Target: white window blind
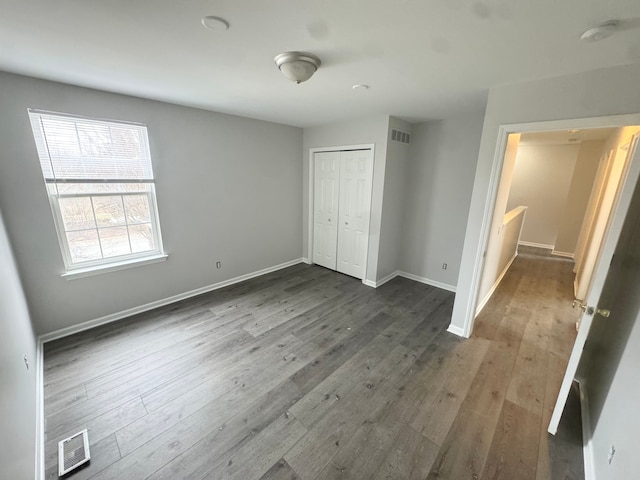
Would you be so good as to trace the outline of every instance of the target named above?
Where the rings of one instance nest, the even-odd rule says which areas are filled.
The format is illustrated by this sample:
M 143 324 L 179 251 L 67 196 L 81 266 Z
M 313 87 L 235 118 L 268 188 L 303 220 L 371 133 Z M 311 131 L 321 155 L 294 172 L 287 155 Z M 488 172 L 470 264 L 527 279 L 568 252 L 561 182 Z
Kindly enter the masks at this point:
M 29 114 L 40 163 L 50 200 L 67 270 L 106 265 L 124 260 L 149 257 L 162 252 L 154 185 L 154 179 L 146 126 L 141 124 L 102 120 L 30 109 Z
M 29 110 L 36 143 L 45 180 L 57 182 L 74 181 L 153 181 L 152 165 L 149 151 L 146 126 L 138 124 L 113 122 L 51 113 L 34 110 Z

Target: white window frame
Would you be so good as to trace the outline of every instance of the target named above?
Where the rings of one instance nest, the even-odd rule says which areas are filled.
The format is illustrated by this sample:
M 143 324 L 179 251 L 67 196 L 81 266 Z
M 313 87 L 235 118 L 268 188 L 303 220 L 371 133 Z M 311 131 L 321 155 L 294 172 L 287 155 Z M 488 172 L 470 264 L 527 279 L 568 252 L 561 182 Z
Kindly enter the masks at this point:
M 49 184 L 57 182 L 45 179 L 45 187 L 52 212 L 60 249 L 66 271 L 61 276 L 71 279 L 119 270 L 166 260 L 168 256 L 164 251 L 155 191 L 155 173 L 152 180 L 145 180 L 138 183 L 148 183 L 149 191 L 115 192 L 74 193 L 52 193 Z M 65 198 L 90 198 L 92 205 L 92 211 L 94 215 L 95 228 L 99 236 L 101 227 L 98 226 L 93 205 L 93 198 L 100 197 L 121 197 L 125 211 L 125 227 L 129 228 L 124 201 L 124 197 L 130 195 L 146 195 L 148 199 L 150 221 L 155 249 L 146 251 L 126 254 L 78 262 L 73 261 L 67 237 L 59 201 Z M 146 125 L 138 123 L 114 120 L 107 120 L 35 109 L 28 109 L 29 114 L 43 114 L 69 118 L 83 119 L 107 123 L 120 126 L 133 125 L 144 128 L 147 135 L 146 146 L 149 150 L 148 133 Z M 102 180 L 88 179 L 79 183 L 136 183 L 136 180 L 106 179 Z M 98 239 L 98 244 L 103 255 L 101 243 Z

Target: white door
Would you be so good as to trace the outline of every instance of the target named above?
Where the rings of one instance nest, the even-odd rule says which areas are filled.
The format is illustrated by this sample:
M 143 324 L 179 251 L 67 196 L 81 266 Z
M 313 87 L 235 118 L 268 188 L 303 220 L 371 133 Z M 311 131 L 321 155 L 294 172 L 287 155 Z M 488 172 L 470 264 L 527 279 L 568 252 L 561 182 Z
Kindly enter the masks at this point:
M 313 263 L 335 270 L 336 266 L 338 210 L 340 162 L 340 152 L 319 152 L 314 154 L 314 216 L 313 253 Z
M 360 279 L 364 279 L 368 243 L 373 159 L 371 150 L 341 151 L 340 179 L 339 221 L 338 234 L 338 254 L 337 271 Z
M 628 164 L 629 156 L 629 151 L 619 148 L 609 156 L 600 188 L 597 189 L 596 205 L 592 220 L 588 226 L 587 239 L 583 254 L 576 266 L 575 289 L 575 298 L 582 301 L 586 296 L 607 225 L 622 178 Z
M 600 315 L 598 311 L 603 288 L 613 256 L 640 172 L 640 152 L 637 146 L 637 140 L 635 136 L 629 149 L 631 159 L 627 174 L 623 176 L 621 183 L 622 187 L 614 203 L 612 215 L 600 250 L 600 254 L 595 266 L 590 288 L 586 298 L 586 310 L 580 322 L 580 326 L 577 335 L 549 425 L 548 431 L 552 434 L 556 433 L 572 383 L 576 375 L 577 370 L 594 315 Z M 603 308 L 610 308 L 610 305 L 602 305 Z

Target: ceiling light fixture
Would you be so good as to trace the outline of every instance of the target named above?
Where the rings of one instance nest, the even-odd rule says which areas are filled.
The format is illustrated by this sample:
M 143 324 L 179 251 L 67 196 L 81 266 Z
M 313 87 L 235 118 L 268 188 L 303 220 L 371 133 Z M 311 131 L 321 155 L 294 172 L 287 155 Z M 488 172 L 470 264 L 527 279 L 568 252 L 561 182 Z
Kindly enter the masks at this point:
M 611 36 L 615 33 L 621 23 L 617 20 L 610 20 L 592 28 L 587 30 L 580 36 L 581 40 L 589 42 L 594 42 L 602 40 Z
M 317 56 L 306 52 L 292 51 L 279 54 L 273 60 L 285 77 L 297 84 L 299 84 L 309 79 L 321 65 L 321 61 Z
M 201 19 L 202 25 L 206 28 L 212 31 L 217 32 L 223 32 L 229 29 L 229 23 L 224 19 L 220 17 L 214 16 L 206 16 Z

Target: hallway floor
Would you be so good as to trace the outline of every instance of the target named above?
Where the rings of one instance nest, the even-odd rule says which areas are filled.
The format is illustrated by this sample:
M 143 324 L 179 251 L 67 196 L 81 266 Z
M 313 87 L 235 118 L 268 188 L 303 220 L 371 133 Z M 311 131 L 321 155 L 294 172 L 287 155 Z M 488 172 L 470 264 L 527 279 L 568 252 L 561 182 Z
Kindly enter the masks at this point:
M 555 436 L 549 435 L 547 429 L 576 333 L 575 324 L 581 312 L 572 308 L 573 292 L 573 261 L 553 256 L 546 250 L 521 246 L 517 257 L 498 289 L 476 320 L 473 338 L 492 340 L 491 345 L 477 376 L 477 387 L 482 389 L 485 395 L 493 394 L 505 399 L 502 408 L 485 410 L 485 420 L 496 426 L 484 469 L 495 473 L 484 478 L 534 478 L 538 480 L 582 480 L 584 476 L 580 406 L 577 389 L 571 392 L 558 432 Z M 506 447 L 521 451 L 524 464 L 503 459 Z M 535 477 L 524 472 L 525 467 L 535 470 Z M 474 410 L 472 398 L 470 394 L 468 408 Z

